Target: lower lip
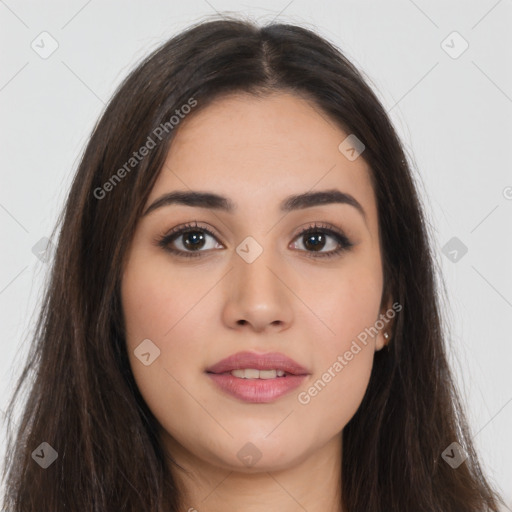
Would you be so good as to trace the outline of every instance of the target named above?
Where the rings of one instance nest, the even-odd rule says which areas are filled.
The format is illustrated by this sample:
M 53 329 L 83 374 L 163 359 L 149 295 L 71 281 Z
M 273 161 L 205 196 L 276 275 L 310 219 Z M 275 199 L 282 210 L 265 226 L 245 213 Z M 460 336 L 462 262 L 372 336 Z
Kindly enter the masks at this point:
M 295 389 L 301 385 L 308 375 L 288 375 L 285 377 L 278 377 L 271 379 L 247 379 L 235 377 L 230 374 L 222 374 L 206 373 L 222 390 L 228 394 L 246 402 L 253 403 L 267 403 L 272 402 Z

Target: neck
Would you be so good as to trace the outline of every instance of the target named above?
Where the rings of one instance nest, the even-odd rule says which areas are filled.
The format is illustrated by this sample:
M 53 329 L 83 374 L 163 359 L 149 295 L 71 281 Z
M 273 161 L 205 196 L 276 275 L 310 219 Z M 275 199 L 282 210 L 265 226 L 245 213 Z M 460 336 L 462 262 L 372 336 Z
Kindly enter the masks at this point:
M 181 494 L 181 505 L 184 510 L 190 512 L 233 512 L 243 510 L 247 512 L 266 512 L 270 511 L 293 512 L 304 510 L 311 512 L 342 512 L 341 504 L 341 433 L 313 452 L 304 455 L 300 460 L 283 469 L 262 471 L 255 468 L 240 468 L 216 465 L 197 457 L 186 449 L 165 433 L 164 442 L 171 457 L 184 471 L 174 465 L 169 465 Z

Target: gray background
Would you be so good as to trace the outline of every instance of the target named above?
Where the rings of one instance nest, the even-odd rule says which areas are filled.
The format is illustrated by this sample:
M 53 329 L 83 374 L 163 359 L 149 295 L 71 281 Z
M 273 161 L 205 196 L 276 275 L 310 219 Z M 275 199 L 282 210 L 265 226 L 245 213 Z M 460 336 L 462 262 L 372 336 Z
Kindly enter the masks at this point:
M 178 2 L 154 1 L 37 1 L 0 0 L 0 96 L 2 156 L 1 160 L 0 217 L 2 248 L 0 255 L 0 417 L 23 360 L 48 266 L 33 252 L 51 232 L 87 138 L 110 95 L 132 67 L 160 43 L 192 23 L 215 13 L 240 13 L 266 23 L 274 19 L 308 26 L 336 44 L 367 76 L 391 116 L 418 171 L 417 178 L 432 228 L 438 262 L 446 283 L 445 316 L 451 327 L 450 356 L 467 410 L 472 434 L 488 475 L 505 496 L 512 511 L 512 394 L 510 321 L 512 317 L 512 177 L 510 153 L 512 102 L 512 0 L 452 1 L 401 0 L 389 1 L 334 1 L 278 0 L 237 2 L 224 0 Z M 0 436 L 0 455 L 4 444 L 3 431 Z M 59 46 L 49 57 L 52 44 Z

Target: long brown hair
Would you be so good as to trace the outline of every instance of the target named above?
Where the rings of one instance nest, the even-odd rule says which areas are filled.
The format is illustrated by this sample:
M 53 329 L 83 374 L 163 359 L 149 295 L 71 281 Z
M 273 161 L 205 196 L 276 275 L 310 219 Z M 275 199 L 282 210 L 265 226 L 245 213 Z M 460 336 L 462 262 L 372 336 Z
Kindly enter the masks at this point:
M 178 488 L 169 468 L 175 463 L 165 454 L 157 433 L 157 422 L 139 393 L 131 371 L 126 350 L 119 286 L 124 259 L 141 212 L 180 124 L 170 120 L 177 110 L 193 115 L 223 94 L 243 91 L 260 96 L 275 91 L 287 91 L 308 97 L 320 111 L 349 134 L 355 134 L 366 146 L 363 156 L 370 166 L 377 201 L 386 294 L 404 307 L 395 324 L 389 350 L 377 351 L 368 388 L 358 411 L 344 429 L 341 491 L 344 509 L 351 512 L 459 512 L 496 511 L 499 499 L 482 474 L 447 362 L 430 234 L 403 147 L 382 105 L 356 68 L 333 45 L 307 29 L 282 23 L 261 27 L 234 18 L 202 22 L 171 39 L 141 63 L 121 84 L 95 127 L 78 168 L 61 218 L 52 270 L 28 360 L 9 404 L 8 413 L 14 423 L 14 409 L 25 386 L 28 392 L 18 425 L 10 424 L 4 478 L 7 482 L 3 506 L 12 512 L 67 511 L 177 511 L 181 506 Z M 469 457 L 456 470 L 440 456 L 452 442 L 457 442 Z M 58 454 L 57 460 L 44 470 L 32 455 L 46 441 Z M 149 137 L 154 144 L 144 158 L 131 160 L 143 146 L 149 147 Z

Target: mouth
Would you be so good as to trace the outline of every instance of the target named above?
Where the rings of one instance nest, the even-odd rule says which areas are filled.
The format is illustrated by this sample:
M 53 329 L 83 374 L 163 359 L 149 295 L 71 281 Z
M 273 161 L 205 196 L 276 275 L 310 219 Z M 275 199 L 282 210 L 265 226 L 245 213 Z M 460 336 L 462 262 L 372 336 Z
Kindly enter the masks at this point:
M 240 352 L 222 360 L 206 369 L 206 373 L 221 391 L 244 402 L 255 403 L 268 403 L 276 400 L 301 385 L 310 373 L 308 370 L 289 357 L 279 353 L 260 354 L 251 352 Z

